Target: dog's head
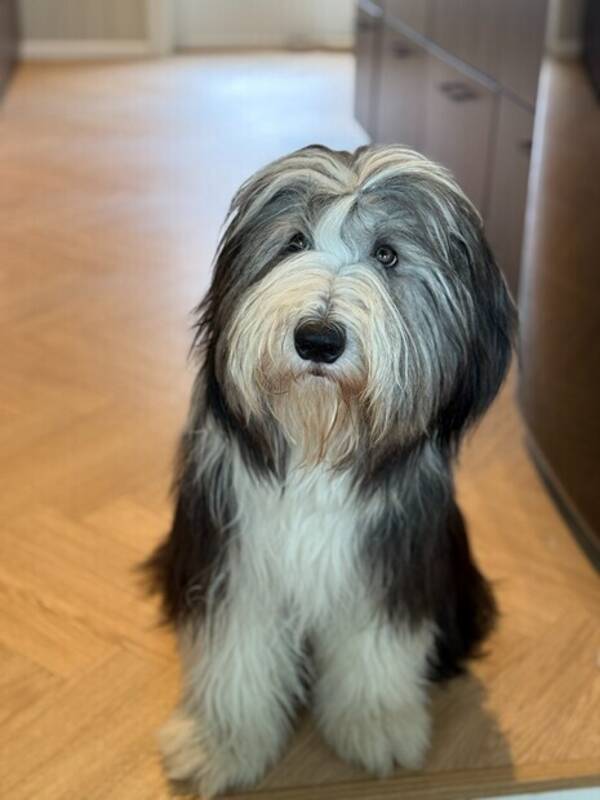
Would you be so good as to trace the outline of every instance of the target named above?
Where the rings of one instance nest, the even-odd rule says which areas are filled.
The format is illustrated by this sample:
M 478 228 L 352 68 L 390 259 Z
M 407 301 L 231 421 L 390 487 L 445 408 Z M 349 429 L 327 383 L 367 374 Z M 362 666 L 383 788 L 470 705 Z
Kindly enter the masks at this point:
M 360 149 L 351 154 L 313 145 L 274 162 L 248 180 L 233 199 L 230 220 L 219 247 L 212 286 L 201 308 L 200 337 L 207 349 L 205 365 L 213 403 L 260 439 L 277 437 L 307 461 L 325 460 L 338 464 L 379 447 L 404 447 L 424 436 L 450 444 L 484 411 L 497 392 L 509 364 L 514 321 L 514 307 L 484 238 L 479 215 L 446 170 L 414 152 L 398 146 Z

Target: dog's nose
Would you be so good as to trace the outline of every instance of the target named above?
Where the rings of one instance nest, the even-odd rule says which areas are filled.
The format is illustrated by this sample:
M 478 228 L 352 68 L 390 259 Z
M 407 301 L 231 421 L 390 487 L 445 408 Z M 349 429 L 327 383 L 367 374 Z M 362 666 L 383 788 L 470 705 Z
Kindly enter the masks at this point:
M 335 323 L 319 321 L 307 321 L 299 324 L 295 331 L 294 338 L 296 351 L 302 359 L 320 363 L 334 363 L 342 353 L 345 347 L 346 339 L 344 328 Z

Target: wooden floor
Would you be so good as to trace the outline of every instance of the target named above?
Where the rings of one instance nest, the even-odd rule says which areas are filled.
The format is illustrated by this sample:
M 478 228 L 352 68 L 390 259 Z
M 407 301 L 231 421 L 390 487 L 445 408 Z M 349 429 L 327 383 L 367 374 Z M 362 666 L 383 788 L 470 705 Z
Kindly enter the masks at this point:
M 165 532 L 170 515 L 167 494 L 174 441 L 184 417 L 191 375 L 186 367 L 189 311 L 206 287 L 211 255 L 230 193 L 239 181 L 266 160 L 311 140 L 354 148 L 364 137 L 351 118 L 351 62 L 348 56 L 274 55 L 181 59 L 152 63 L 21 68 L 0 112 L 0 292 L 1 368 L 0 709 L 0 796 L 14 800 L 156 800 L 169 797 L 157 757 L 154 734 L 177 697 L 178 670 L 170 633 L 156 626 L 156 605 L 140 591 L 131 570 Z M 476 554 L 496 586 L 503 616 L 486 658 L 475 664 L 471 675 L 434 694 L 435 737 L 426 770 L 378 782 L 338 762 L 305 720 L 289 754 L 266 779 L 260 793 L 269 798 L 467 798 L 548 785 L 600 783 L 600 585 L 544 491 L 525 452 L 513 399 L 514 378 L 464 452 L 459 478 L 460 496 L 470 523 Z

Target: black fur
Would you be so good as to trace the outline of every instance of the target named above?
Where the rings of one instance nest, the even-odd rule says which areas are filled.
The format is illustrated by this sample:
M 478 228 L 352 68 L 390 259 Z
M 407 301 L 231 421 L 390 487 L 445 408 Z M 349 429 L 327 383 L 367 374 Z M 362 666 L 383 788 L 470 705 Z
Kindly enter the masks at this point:
M 384 510 L 365 535 L 364 554 L 374 592 L 378 590 L 389 620 L 408 622 L 412 627 L 426 620 L 434 621 L 437 629 L 435 654 L 430 663 L 430 680 L 449 679 L 463 670 L 465 660 L 476 655 L 482 642 L 493 627 L 498 612 L 490 586 L 478 569 L 471 554 L 464 520 L 455 500 L 452 476 L 453 462 L 462 436 L 483 414 L 498 392 L 509 366 L 516 326 L 515 309 L 479 224 L 470 211 L 465 210 L 463 240 L 453 242 L 454 267 L 469 286 L 477 313 L 470 344 L 469 360 L 458 374 L 450 398 L 439 411 L 428 435 L 408 447 L 389 442 L 377 452 L 368 454 L 357 477 L 358 486 L 365 495 L 380 494 Z
M 481 417 L 495 397 L 505 377 L 511 358 L 516 328 L 516 312 L 505 283 L 496 264 L 478 221 L 474 221 L 471 214 L 466 214 L 462 241 L 454 241 L 454 267 L 468 283 L 477 313 L 476 323 L 471 336 L 469 357 L 456 377 L 454 390 L 448 401 L 440 410 L 432 434 L 444 444 L 457 444 L 467 428 Z
M 378 495 L 383 509 L 378 519 L 365 531 L 363 555 L 373 591 L 380 596 L 380 603 L 392 623 L 403 622 L 415 627 L 424 622 L 433 621 L 437 627 L 436 652 L 430 663 L 430 678 L 436 681 L 461 673 L 465 660 L 477 653 L 478 647 L 493 626 L 496 614 L 496 607 L 490 588 L 473 561 L 461 512 L 455 502 L 451 474 L 450 456 L 433 447 L 431 442 L 422 441 L 409 452 L 398 453 L 387 461 L 385 469 L 362 478 L 361 491 L 367 496 Z
M 220 482 L 221 490 L 229 496 L 224 509 L 225 520 L 234 520 L 235 504 L 232 492 L 226 492 L 230 481 L 225 463 L 219 463 L 210 474 L 199 475 L 197 460 L 197 451 L 193 434 L 187 434 L 182 438 L 178 459 L 177 476 L 174 487 L 176 498 L 175 511 L 169 535 L 142 566 L 150 580 L 150 589 L 161 594 L 165 621 L 176 624 L 182 622 L 192 614 L 202 617 L 206 611 L 209 593 L 216 591 L 216 601 L 222 596 L 226 589 L 224 580 L 217 588 L 214 584 L 214 576 L 220 574 L 225 575 L 221 568 L 225 557 L 232 529 L 223 519 L 216 520 L 209 501 L 211 490 L 209 481 Z

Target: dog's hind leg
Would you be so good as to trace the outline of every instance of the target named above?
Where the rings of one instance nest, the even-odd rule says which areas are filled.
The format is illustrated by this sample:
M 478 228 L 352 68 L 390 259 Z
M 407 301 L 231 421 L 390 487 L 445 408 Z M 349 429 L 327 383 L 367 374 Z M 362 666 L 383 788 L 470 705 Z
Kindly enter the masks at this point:
M 303 690 L 301 673 L 300 655 L 285 631 L 285 626 L 265 609 L 260 609 L 249 599 L 234 609 L 225 607 L 226 616 L 222 615 L 209 630 L 204 627 L 192 633 L 188 630 L 180 636 L 184 676 L 184 693 L 180 706 L 161 731 L 160 742 L 167 772 L 171 780 L 184 783 L 205 797 L 211 797 L 229 788 L 254 786 L 280 754 L 289 733 L 291 717 Z
M 349 617 L 337 627 L 329 628 L 315 642 L 315 661 L 317 676 L 315 691 L 317 717 L 323 734 L 341 758 L 359 765 L 376 775 L 388 775 L 396 764 L 410 768 L 421 766 L 429 742 L 430 720 L 427 705 L 426 679 L 428 655 L 433 644 L 433 636 L 429 626 L 413 631 L 374 618 L 359 627 Z

